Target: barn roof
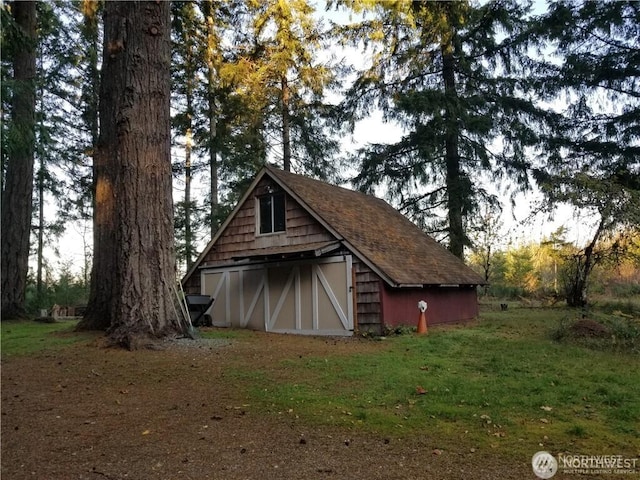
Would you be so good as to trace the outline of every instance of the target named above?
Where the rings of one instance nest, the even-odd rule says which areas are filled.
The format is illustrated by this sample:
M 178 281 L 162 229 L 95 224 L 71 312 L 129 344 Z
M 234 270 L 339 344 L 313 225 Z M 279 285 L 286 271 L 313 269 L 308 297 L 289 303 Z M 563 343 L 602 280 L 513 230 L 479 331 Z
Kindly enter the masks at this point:
M 334 236 L 337 242 L 323 242 L 301 246 L 285 246 L 251 250 L 234 256 L 234 260 L 253 259 L 271 260 L 293 253 L 317 256 L 336 249 L 341 243 L 366 264 L 391 286 L 404 287 L 431 285 L 480 285 L 486 283 L 481 276 L 383 200 L 372 196 L 278 169 L 268 165 L 260 171 L 247 191 L 234 210 L 220 228 L 183 279 L 183 284 L 201 265 L 205 257 L 246 199 L 250 196 L 257 185 L 266 175 L 278 184 L 301 205 Z
M 483 278 L 440 244 L 426 234 L 407 218 L 384 201 L 376 197 L 284 171 L 267 165 L 258 177 L 267 174 L 300 203 L 320 222 L 326 226 L 348 248 L 393 286 L 450 285 L 465 284 L 476 285 L 485 283 Z

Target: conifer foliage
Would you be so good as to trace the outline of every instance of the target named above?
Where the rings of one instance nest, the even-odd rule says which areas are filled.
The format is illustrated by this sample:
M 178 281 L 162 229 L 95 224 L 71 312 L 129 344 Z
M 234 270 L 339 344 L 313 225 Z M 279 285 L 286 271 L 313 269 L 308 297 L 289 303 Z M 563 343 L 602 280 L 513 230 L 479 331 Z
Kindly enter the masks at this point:
M 581 307 L 585 305 L 589 276 L 595 264 L 615 254 L 617 249 L 600 245 L 640 225 L 640 3 L 618 1 L 594 2 L 585 1 L 566 2 L 553 3 L 548 13 L 535 20 L 539 41 L 545 40 L 554 47 L 555 62 L 546 65 L 539 89 L 549 99 L 558 99 L 566 104 L 561 128 L 554 131 L 547 143 L 550 148 L 542 153 L 544 161 L 533 169 L 533 174 L 545 194 L 549 209 L 563 202 L 589 214 L 593 234 L 586 246 L 574 256 L 572 272 L 569 279 L 567 300 L 570 305 Z M 620 243 L 611 241 L 612 246 Z
M 449 249 L 462 259 L 465 246 L 470 245 L 467 231 L 469 219 L 475 213 L 479 203 L 494 200 L 483 188 L 481 180 L 499 182 L 508 180 L 525 187 L 528 183 L 525 149 L 538 141 L 539 134 L 536 128 L 544 115 L 528 94 L 522 78 L 526 68 L 526 5 L 512 1 L 490 2 L 479 5 L 466 2 L 369 2 L 351 1 L 343 3 L 362 15 L 362 21 L 343 28 L 344 36 L 356 45 L 361 43 L 370 47 L 372 62 L 357 78 L 345 97 L 345 115 L 366 116 L 374 105 L 379 107 L 387 120 L 397 122 L 406 132 L 397 143 L 368 145 L 357 152 L 358 171 L 356 182 L 365 191 L 384 184 L 391 198 L 429 232 L 448 238 Z

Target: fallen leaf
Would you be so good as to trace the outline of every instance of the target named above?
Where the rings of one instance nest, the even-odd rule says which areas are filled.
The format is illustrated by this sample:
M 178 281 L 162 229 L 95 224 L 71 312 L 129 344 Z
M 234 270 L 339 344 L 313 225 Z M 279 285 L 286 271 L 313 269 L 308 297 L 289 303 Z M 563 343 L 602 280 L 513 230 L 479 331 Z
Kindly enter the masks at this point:
M 545 411 L 551 411 L 552 409 L 552 407 L 548 406 L 542 406 L 539 408 Z
M 419 395 L 423 395 L 427 393 L 427 389 L 426 391 L 423 387 L 420 386 L 417 386 L 416 389 L 416 393 Z
M 151 433 L 151 431 L 150 430 L 146 430 L 142 432 L 142 435 L 147 435 Z

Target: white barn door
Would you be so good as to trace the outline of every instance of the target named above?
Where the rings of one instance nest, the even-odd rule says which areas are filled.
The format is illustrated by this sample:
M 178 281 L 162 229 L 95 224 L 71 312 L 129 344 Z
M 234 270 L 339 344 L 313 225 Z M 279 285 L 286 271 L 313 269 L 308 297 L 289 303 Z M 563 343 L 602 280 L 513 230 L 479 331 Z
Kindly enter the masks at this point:
M 215 326 L 230 326 L 285 333 L 332 335 L 349 335 L 353 334 L 352 265 L 351 256 L 336 256 L 308 262 L 292 262 L 203 270 L 202 275 L 203 294 L 211 295 L 216 299 L 210 312 Z
M 214 297 L 214 302 L 209 312 L 214 326 L 243 328 L 264 329 L 266 277 L 264 268 L 260 266 L 246 266 L 204 271 L 202 275 L 202 293 Z

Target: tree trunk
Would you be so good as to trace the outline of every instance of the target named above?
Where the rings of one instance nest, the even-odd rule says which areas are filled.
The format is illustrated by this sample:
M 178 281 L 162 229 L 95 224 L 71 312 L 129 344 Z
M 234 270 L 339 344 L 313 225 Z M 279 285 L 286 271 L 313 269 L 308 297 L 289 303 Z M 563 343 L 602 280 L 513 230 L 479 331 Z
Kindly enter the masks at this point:
M 212 66 L 209 66 L 209 75 L 210 89 L 208 97 L 209 107 L 209 145 L 210 167 L 210 218 L 211 238 L 215 237 L 219 224 L 218 216 L 219 200 L 219 173 L 217 145 L 217 129 L 218 127 L 215 109 L 215 96 L 211 84 L 214 75 Z
M 38 197 L 38 208 L 37 255 L 36 291 L 37 293 L 38 307 L 41 308 L 45 306 L 42 303 L 44 299 L 44 284 L 43 280 L 44 258 L 44 232 L 45 226 L 44 203 L 44 171 L 45 167 L 43 158 L 40 158 L 40 164 L 37 175 Z
M 210 157 L 210 221 L 211 239 L 215 236 L 219 226 L 218 214 L 219 204 L 219 177 L 218 156 L 216 142 L 216 138 L 217 121 L 213 107 L 214 106 L 210 106 L 209 122 L 210 128 L 210 143 L 209 147 Z M 210 96 L 210 102 L 212 101 Z
M 94 258 L 89 305 L 82 326 L 86 328 L 109 328 L 110 337 L 117 343 L 130 348 L 140 346 L 140 338 L 159 337 L 176 332 L 180 329 L 174 305 L 175 263 L 171 175 L 169 98 L 170 94 L 170 4 L 166 2 L 105 2 L 103 63 L 100 92 L 100 138 L 95 160 L 96 204 L 94 227 Z
M 192 140 L 191 113 L 189 113 L 189 126 L 186 132 L 185 159 L 185 190 L 184 199 L 185 205 L 184 209 L 185 219 L 185 259 L 187 271 L 191 268 L 193 261 L 193 249 L 191 209 L 192 204 L 191 195 L 192 169 L 191 157 L 192 149 Z M 189 92 L 187 95 L 188 110 L 191 111 L 191 96 Z
M 459 131 L 458 120 L 454 107 L 457 96 L 455 80 L 455 61 L 452 41 L 450 40 L 442 44 L 443 68 L 442 72 L 445 90 L 446 129 L 445 136 L 445 151 L 446 173 L 448 219 L 449 223 L 449 250 L 459 258 L 463 258 L 464 251 L 465 237 L 463 222 L 464 189 L 462 181 L 462 173 L 460 169 L 460 160 L 458 144 Z
M 283 168 L 286 172 L 291 170 L 291 153 L 290 130 L 290 92 L 287 78 L 283 76 L 281 79 L 282 101 L 282 130 L 283 152 Z
M 83 34 L 87 40 L 89 50 L 87 54 L 88 60 L 88 82 L 86 78 L 84 87 L 85 107 L 83 114 L 84 121 L 88 128 L 91 136 L 90 154 L 92 167 L 96 165 L 96 155 L 99 138 L 99 124 L 100 80 L 99 57 L 100 52 L 99 21 L 100 2 L 95 0 L 83 0 L 83 7 L 84 19 L 82 27 Z M 92 264 L 90 248 L 85 240 L 85 235 L 83 235 L 84 266 L 83 271 L 84 285 L 90 285 L 91 266 Z M 96 197 L 95 173 L 92 177 L 91 200 L 92 212 L 95 213 Z
M 211 238 L 215 237 L 218 227 L 219 189 L 219 174 L 217 140 L 218 130 L 218 126 L 216 112 L 216 94 L 215 90 L 216 80 L 216 64 L 214 54 L 218 47 L 215 31 L 215 27 L 214 8 L 212 0 L 205 0 L 202 5 L 207 27 L 207 53 L 206 61 L 207 65 L 208 93 L 207 97 L 208 105 L 209 136 L 210 176 L 210 222 Z
M 570 267 L 571 269 L 566 279 L 565 289 L 567 306 L 577 308 L 583 308 L 587 306 L 587 288 L 590 275 L 596 263 L 594 251 L 604 229 L 604 220 L 601 220 L 595 233 L 590 243 L 585 248 L 584 252 L 578 254 L 573 257 L 574 264 Z
M 13 60 L 14 79 L 15 85 L 12 98 L 11 138 L 15 140 L 11 147 L 7 163 L 2 198 L 1 229 L 2 233 L 1 250 L 1 314 L 3 319 L 21 316 L 25 313 L 24 308 L 28 267 L 32 208 L 35 138 L 34 134 L 36 95 L 35 81 L 36 65 L 36 2 L 30 1 L 12 2 L 12 7 L 16 24 L 24 36 Z
M 38 205 L 37 238 L 37 260 L 36 283 L 37 308 L 46 308 L 45 301 L 43 276 L 44 264 L 44 246 L 45 218 L 44 203 L 45 189 L 46 155 L 42 150 L 44 149 L 38 149 L 38 169 L 36 177 Z M 43 121 L 45 117 L 45 109 L 43 101 L 44 97 L 44 85 L 41 83 L 38 94 L 40 100 L 38 116 L 39 118 L 39 129 L 44 131 Z M 40 72 L 44 72 L 42 57 L 39 57 L 40 63 L 36 74 L 41 76 Z

